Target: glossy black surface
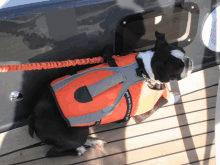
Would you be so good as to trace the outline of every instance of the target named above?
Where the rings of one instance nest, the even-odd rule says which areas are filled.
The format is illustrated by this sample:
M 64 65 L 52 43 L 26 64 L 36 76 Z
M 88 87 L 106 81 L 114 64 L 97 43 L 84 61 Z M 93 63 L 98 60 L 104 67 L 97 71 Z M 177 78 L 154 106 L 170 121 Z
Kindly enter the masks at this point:
M 37 3 L 14 7 L 1 9 L 0 14 L 0 65 L 11 64 L 17 64 L 35 62 L 57 61 L 80 58 L 93 57 L 102 55 L 105 47 L 108 43 L 114 45 L 113 53 L 117 53 L 135 48 L 140 48 L 145 45 L 144 41 L 142 37 L 145 36 L 146 46 L 152 45 L 154 42 L 152 38 L 148 40 L 148 31 L 149 21 L 146 21 L 144 26 L 141 20 L 147 20 L 158 14 L 163 14 L 167 20 L 168 24 L 173 22 L 175 17 L 173 6 L 177 6 L 183 13 L 180 18 L 184 19 L 187 11 L 192 14 L 189 38 L 187 38 L 183 41 L 175 43 L 177 36 L 170 39 L 175 44 L 182 46 L 188 55 L 193 59 L 195 66 L 194 71 L 195 71 L 219 64 L 219 54 L 211 51 L 205 47 L 201 39 L 201 31 L 204 23 L 210 12 L 219 4 L 219 0 L 212 1 L 210 0 L 197 0 L 191 1 L 175 0 L 116 0 L 90 0 L 86 1 L 74 0 L 67 1 L 63 0 L 56 0 L 54 1 Z M 37 101 L 51 81 L 66 74 L 67 71 L 74 69 L 72 73 L 85 67 L 72 67 L 70 68 L 56 69 L 37 71 L 32 71 L 4 73 L 0 73 L 0 132 L 15 128 L 24 124 L 25 120 L 32 110 Z M 16 102 L 11 102 L 9 96 L 12 91 L 19 91 L 23 96 L 23 100 Z M 186 23 L 180 24 L 176 29 L 180 37 L 186 28 Z M 134 34 L 139 37 L 134 38 L 134 36 L 129 37 L 130 34 Z M 127 26 L 122 26 L 125 20 Z M 191 8 L 192 4 L 195 6 L 193 10 Z M 158 24 L 155 30 L 161 26 Z M 166 17 L 167 15 L 174 16 L 172 17 Z M 182 2 L 182 7 L 178 6 Z M 132 26 L 136 28 L 131 30 Z
M 128 16 L 121 21 L 118 26 L 116 31 L 115 46 L 115 53 L 118 54 L 122 51 L 127 51 L 135 49 L 147 49 L 147 47 L 154 45 L 156 40 L 155 35 L 155 31 L 159 31 L 165 33 L 167 41 L 171 43 L 180 47 L 185 47 L 192 43 L 196 35 L 198 27 L 199 15 L 199 7 L 195 3 L 189 2 L 191 3 L 183 3 L 179 4 L 179 3 L 174 6 L 169 6 L 150 11 L 145 12 L 141 14 L 136 14 Z M 191 9 L 192 5 L 194 9 Z M 159 18 L 159 20 L 155 21 Z M 189 8 L 192 10 L 187 9 Z

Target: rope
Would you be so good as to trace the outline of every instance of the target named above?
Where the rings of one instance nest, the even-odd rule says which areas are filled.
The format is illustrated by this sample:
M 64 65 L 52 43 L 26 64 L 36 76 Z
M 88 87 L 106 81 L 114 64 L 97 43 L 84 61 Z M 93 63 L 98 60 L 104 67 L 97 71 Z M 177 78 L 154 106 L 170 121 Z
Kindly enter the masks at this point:
M 60 68 L 72 66 L 81 65 L 94 64 L 99 63 L 103 63 L 104 61 L 103 57 L 99 56 L 99 57 L 90 58 L 82 59 L 69 60 L 65 61 L 51 62 L 38 63 L 22 64 L 16 65 L 18 64 L 10 65 L 5 65 L 1 66 L 0 64 L 0 72 L 11 72 L 15 71 L 36 70 L 47 69 Z M 114 55 L 113 58 L 118 57 Z

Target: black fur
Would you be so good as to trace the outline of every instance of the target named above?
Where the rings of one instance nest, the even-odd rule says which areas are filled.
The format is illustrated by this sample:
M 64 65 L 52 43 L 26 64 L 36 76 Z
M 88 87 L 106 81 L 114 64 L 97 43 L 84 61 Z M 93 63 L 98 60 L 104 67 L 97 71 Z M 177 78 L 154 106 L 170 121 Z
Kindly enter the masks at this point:
M 35 130 L 34 120 L 35 122 L 34 117 L 35 114 L 33 113 L 28 117 L 27 122 L 29 126 L 29 133 L 32 138 L 33 138 L 33 137 Z
M 46 157 L 53 157 L 71 155 L 77 155 L 77 148 L 84 145 L 88 137 L 89 132 L 88 127 L 68 127 L 66 123 L 62 117 L 60 113 L 53 97 L 48 87 L 48 91 L 45 91 L 45 93 L 40 99 L 34 109 L 33 113 L 29 116 L 28 121 L 29 129 L 29 133 L 33 138 L 34 132 L 40 138 L 43 143 L 50 144 L 55 147 L 47 152 Z M 182 71 L 184 67 L 184 63 L 179 59 L 171 55 L 170 56 L 170 51 L 176 49 L 176 47 L 171 46 L 167 43 L 165 39 L 165 35 L 157 32 L 155 33 L 157 40 L 154 48 L 155 52 L 151 62 L 152 69 L 156 79 L 162 82 L 167 82 L 171 79 L 175 79 Z
M 33 113 L 29 116 L 28 121 L 29 129 L 29 133 L 33 138 L 33 135 L 34 131 L 39 138 L 40 138 L 43 143 L 54 145 L 55 147 L 48 151 L 46 155 L 48 157 L 53 157 L 71 155 L 77 155 L 77 153 L 76 148 L 77 148 L 84 145 L 88 137 L 88 133 L 89 133 L 88 127 L 68 127 L 67 125 L 61 116 L 59 111 L 56 105 L 53 97 L 49 90 L 40 98 L 40 99 L 35 108 Z
M 161 82 L 168 82 L 171 80 L 177 80 L 178 74 L 179 76 L 182 72 L 184 68 L 184 64 L 185 65 L 183 61 L 171 55 L 171 51 L 174 50 L 178 50 L 184 53 L 185 53 L 183 49 L 178 47 L 175 47 L 171 45 L 169 45 L 165 39 L 165 35 L 158 32 L 155 32 L 155 34 L 157 38 L 155 45 L 155 48 L 153 49 L 155 52 L 151 62 L 152 69 L 156 80 L 158 80 Z

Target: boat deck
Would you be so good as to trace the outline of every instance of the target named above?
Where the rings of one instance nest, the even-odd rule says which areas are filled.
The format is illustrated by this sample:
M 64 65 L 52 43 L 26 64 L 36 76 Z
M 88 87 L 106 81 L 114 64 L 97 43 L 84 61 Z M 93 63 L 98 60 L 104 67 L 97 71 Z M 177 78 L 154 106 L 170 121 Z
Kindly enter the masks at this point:
M 140 124 L 136 124 L 132 118 L 128 123 L 115 124 L 111 124 L 93 127 L 90 128 L 90 135 L 106 141 L 108 144 L 102 149 L 88 148 L 86 152 L 80 157 L 74 157 L 72 156 L 46 159 L 45 153 L 52 147 L 41 143 L 37 137 L 33 138 L 29 136 L 27 126 L 22 127 L 6 132 L 0 134 L 0 165 L 8 164 L 37 165 L 47 164 L 45 165 L 54 165 L 58 164 L 63 165 L 67 164 L 100 165 L 122 165 L 126 164 L 145 165 L 168 165 L 187 164 L 198 165 L 202 164 L 207 165 L 215 165 L 215 141 L 214 137 L 216 100 L 219 78 L 219 73 L 220 66 L 216 66 L 192 74 L 187 78 L 176 83 L 170 84 L 172 91 L 181 93 L 181 100 L 174 105 L 166 105 L 157 111 L 150 117 Z

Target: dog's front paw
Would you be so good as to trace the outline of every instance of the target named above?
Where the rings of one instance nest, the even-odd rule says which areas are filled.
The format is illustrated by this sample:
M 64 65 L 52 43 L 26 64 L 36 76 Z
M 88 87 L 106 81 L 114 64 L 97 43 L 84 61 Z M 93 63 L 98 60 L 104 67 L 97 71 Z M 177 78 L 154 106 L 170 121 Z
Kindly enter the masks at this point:
M 94 148 L 97 149 L 103 148 L 106 144 L 108 142 L 106 142 L 102 140 L 96 140 L 96 141 L 93 145 Z
M 85 144 L 86 145 L 87 145 L 96 149 L 100 149 L 104 147 L 105 146 L 107 142 L 106 142 L 102 140 L 92 139 L 88 139 Z
M 168 103 L 173 104 L 179 101 L 180 97 L 181 96 L 177 93 L 175 93 L 171 92 L 170 94 L 170 98 L 168 99 Z
M 80 146 L 82 147 L 78 147 L 76 150 L 78 151 L 78 156 L 81 156 L 86 150 L 84 146 Z

